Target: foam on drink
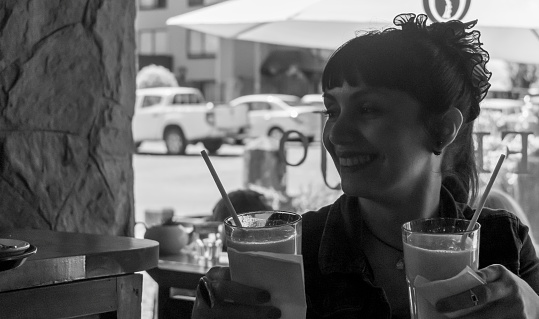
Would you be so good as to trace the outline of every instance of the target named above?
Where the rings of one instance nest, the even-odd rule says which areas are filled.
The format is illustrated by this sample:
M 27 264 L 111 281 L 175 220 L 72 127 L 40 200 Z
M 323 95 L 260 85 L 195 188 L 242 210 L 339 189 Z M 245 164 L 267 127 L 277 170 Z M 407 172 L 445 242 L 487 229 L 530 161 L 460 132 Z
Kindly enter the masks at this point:
M 227 246 L 241 252 L 256 251 L 261 251 L 274 253 L 293 254 L 301 254 L 301 224 L 298 222 L 302 219 L 299 215 L 287 212 L 271 211 L 259 211 L 261 212 L 248 213 L 239 215 L 243 227 L 231 227 L 231 220 L 225 221 L 226 229 Z

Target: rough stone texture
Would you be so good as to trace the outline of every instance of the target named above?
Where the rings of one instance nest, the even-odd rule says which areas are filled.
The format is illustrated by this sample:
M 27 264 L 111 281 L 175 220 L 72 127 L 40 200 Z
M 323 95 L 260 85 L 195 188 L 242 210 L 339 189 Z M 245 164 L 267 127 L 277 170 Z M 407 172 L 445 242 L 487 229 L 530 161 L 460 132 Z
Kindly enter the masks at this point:
M 0 5 L 0 227 L 36 228 L 63 231 L 133 236 L 134 214 L 131 122 L 135 95 L 135 54 L 134 21 L 136 13 L 135 0 L 1 0 Z

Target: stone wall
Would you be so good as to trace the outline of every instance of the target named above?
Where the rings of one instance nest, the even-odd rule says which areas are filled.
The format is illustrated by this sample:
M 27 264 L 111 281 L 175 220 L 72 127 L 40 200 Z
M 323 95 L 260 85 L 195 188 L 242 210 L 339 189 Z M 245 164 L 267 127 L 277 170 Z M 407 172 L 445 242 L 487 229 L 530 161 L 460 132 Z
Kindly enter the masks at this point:
M 33 228 L 75 232 L 126 235 L 133 235 L 134 215 L 131 121 L 134 103 L 136 70 L 134 21 L 136 13 L 136 0 L 0 0 L 0 228 Z

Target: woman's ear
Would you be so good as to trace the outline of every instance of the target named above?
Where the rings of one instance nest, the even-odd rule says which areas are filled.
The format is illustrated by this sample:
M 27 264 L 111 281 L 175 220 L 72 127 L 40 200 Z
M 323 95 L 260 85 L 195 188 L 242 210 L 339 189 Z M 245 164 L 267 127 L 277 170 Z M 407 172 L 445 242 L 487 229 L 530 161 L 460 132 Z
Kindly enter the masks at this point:
M 442 117 L 435 143 L 436 143 L 434 154 L 439 155 L 443 149 L 444 149 L 453 142 L 456 137 L 461 126 L 463 121 L 463 116 L 459 109 L 455 107 L 451 107 Z

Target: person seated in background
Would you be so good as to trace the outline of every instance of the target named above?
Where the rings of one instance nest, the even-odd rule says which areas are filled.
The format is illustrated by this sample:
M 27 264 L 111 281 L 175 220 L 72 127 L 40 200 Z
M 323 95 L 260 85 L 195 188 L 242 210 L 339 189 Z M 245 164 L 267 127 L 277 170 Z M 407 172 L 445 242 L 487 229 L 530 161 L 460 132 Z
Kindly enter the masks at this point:
M 228 196 L 237 214 L 245 213 L 255 211 L 259 211 L 272 210 L 273 208 L 267 203 L 267 199 L 261 194 L 253 190 L 247 189 L 240 189 L 228 193 Z M 208 221 L 218 221 L 222 222 L 227 218 L 231 216 L 224 200 L 221 198 L 215 205 L 212 212 L 212 216 L 209 217 Z M 223 240 L 223 251 L 227 251 L 226 240 L 225 241 L 224 227 L 221 236 Z
M 254 211 L 272 210 L 273 208 L 267 203 L 267 199 L 261 194 L 253 190 L 247 189 L 240 189 L 228 193 L 228 196 L 235 210 L 238 214 Z M 209 221 L 223 221 L 231 215 L 223 199 L 221 198 L 215 205 L 212 212 L 212 216 L 209 219 Z

